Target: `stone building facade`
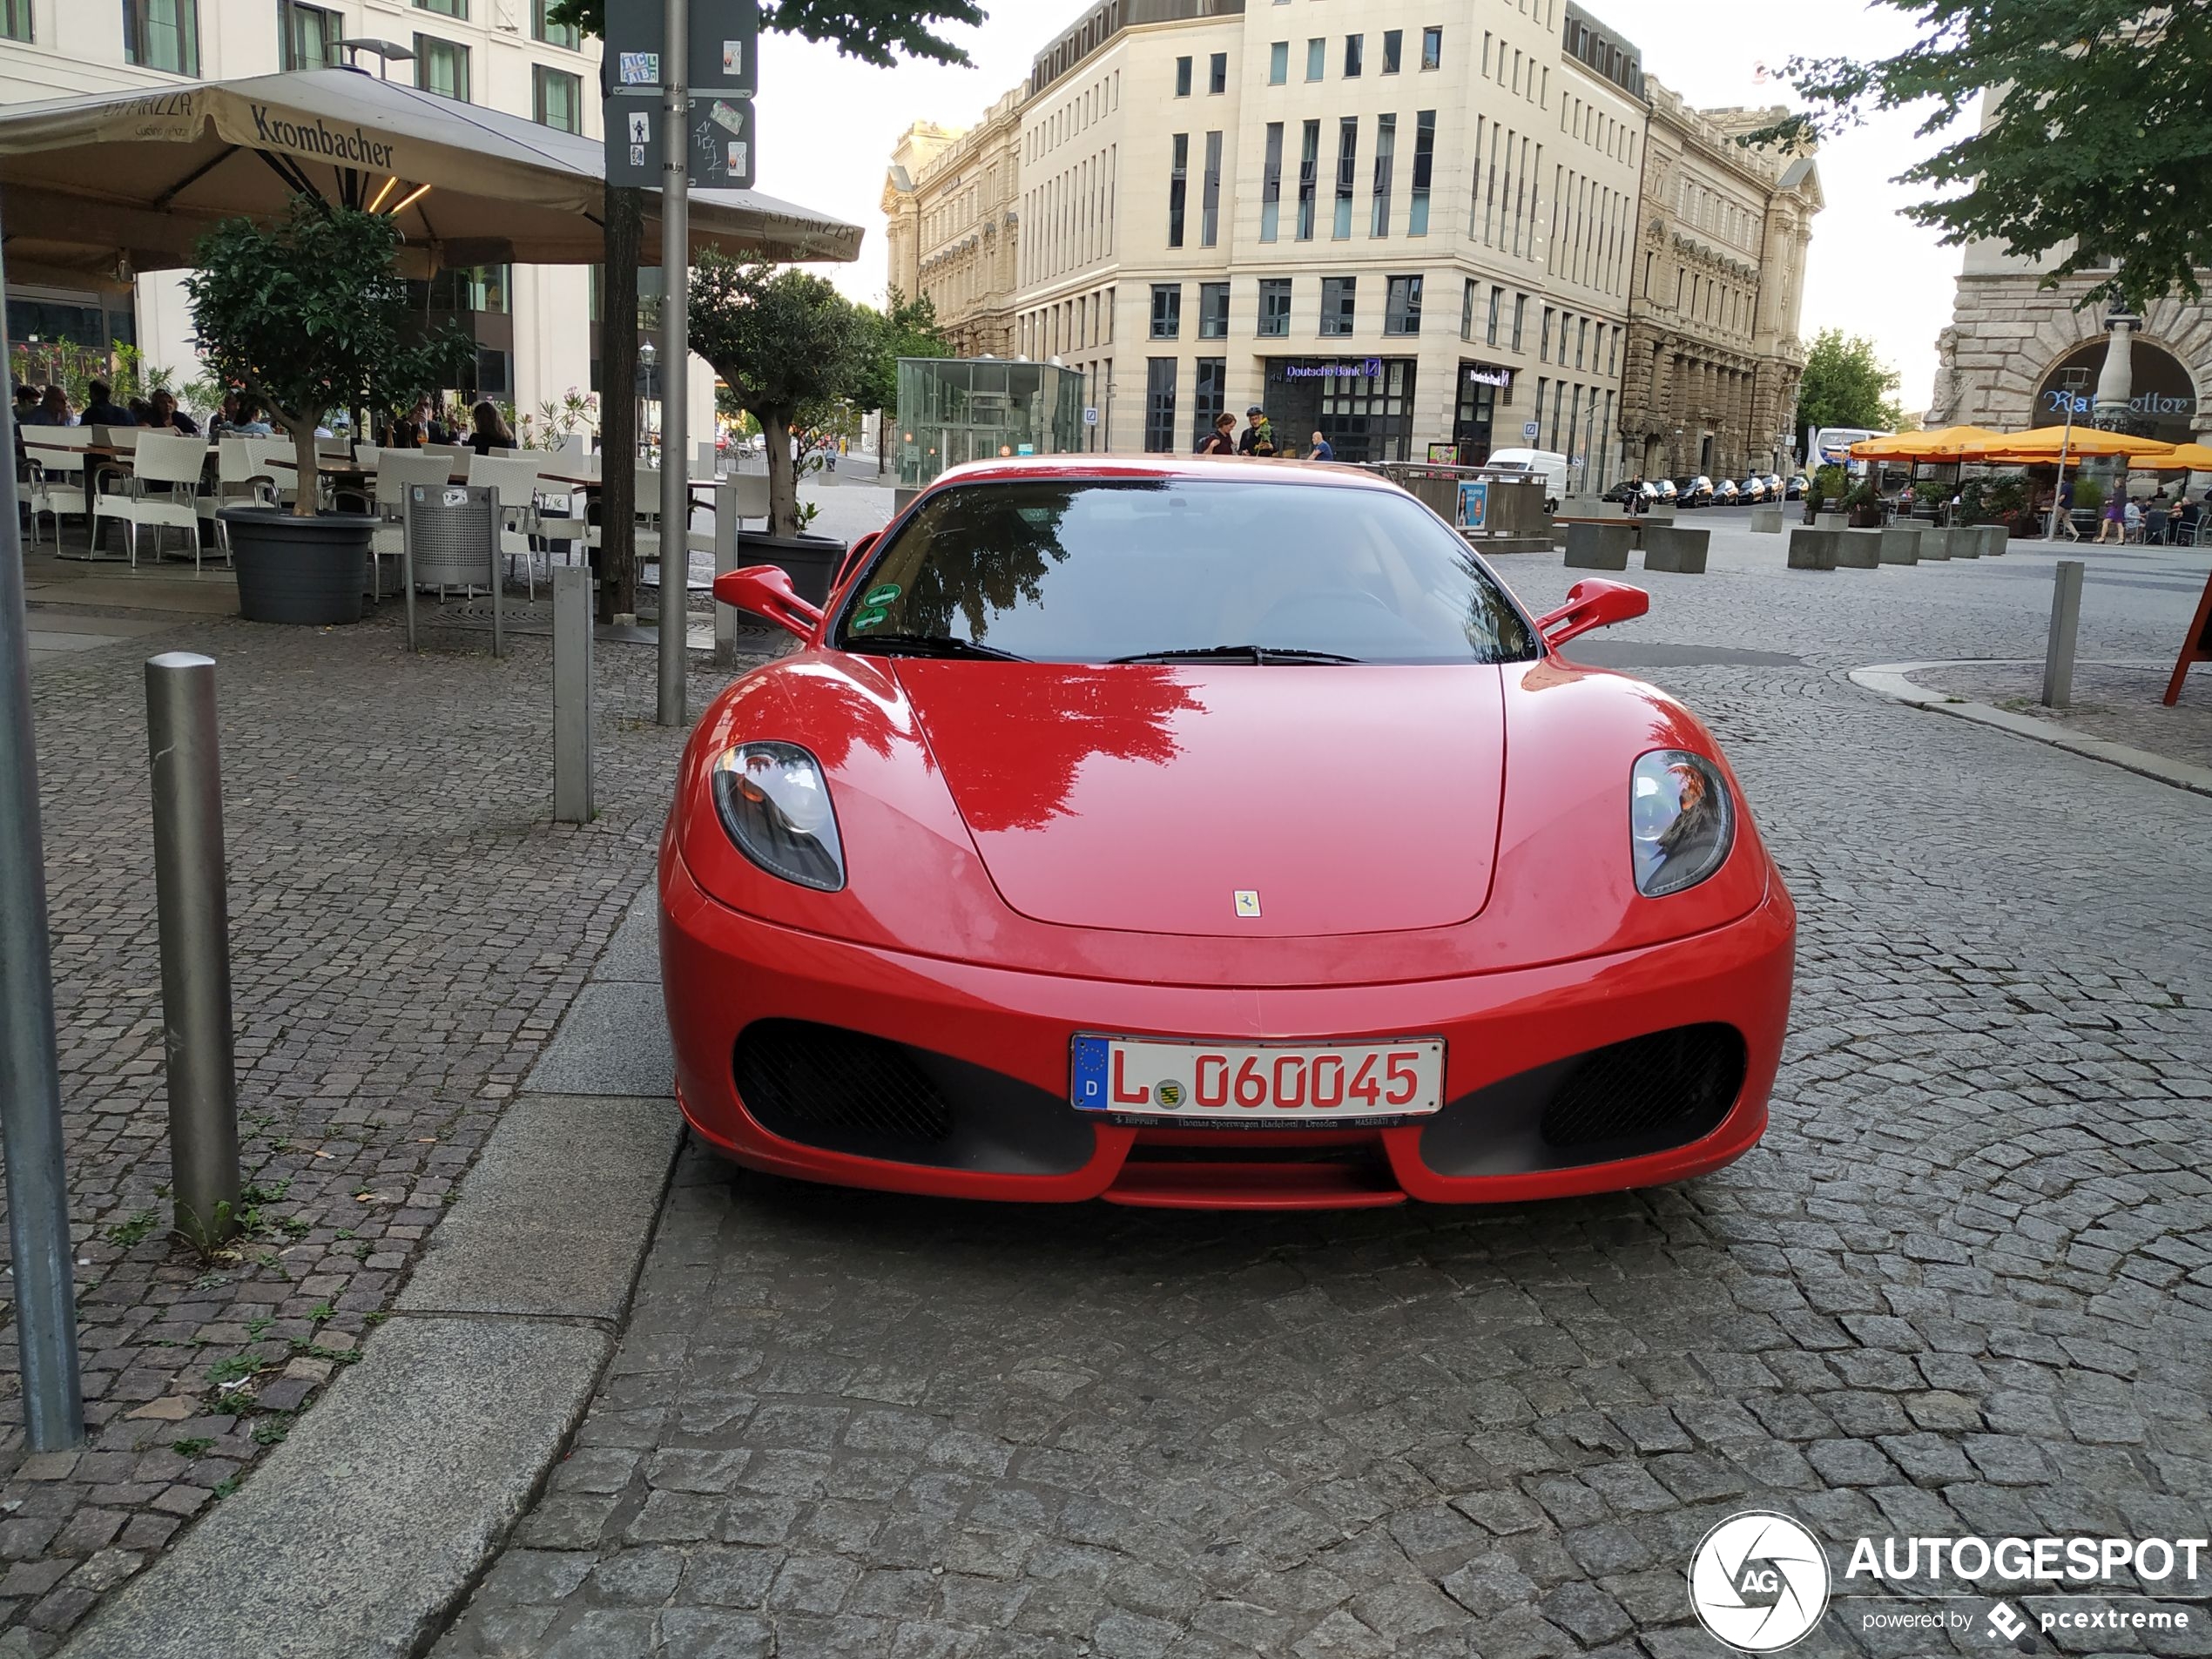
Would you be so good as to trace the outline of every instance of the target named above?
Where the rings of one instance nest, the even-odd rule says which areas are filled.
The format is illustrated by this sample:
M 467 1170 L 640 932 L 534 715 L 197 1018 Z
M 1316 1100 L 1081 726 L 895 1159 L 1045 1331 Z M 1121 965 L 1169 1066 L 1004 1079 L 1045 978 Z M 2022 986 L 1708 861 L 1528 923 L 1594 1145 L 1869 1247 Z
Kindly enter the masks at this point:
M 1623 375 L 1621 470 L 1650 476 L 1703 473 L 1716 477 L 1791 469 L 1797 388 L 1804 361 L 1798 325 L 1811 220 L 1824 204 L 1814 161 L 1741 145 L 1737 138 L 1780 118 L 1780 109 L 1696 111 L 1670 90 L 1652 80 L 1634 288 L 1630 294 L 1628 360 Z
M 961 132 L 921 122 L 907 129 L 894 151 L 882 195 L 892 287 L 907 296 L 927 295 L 934 304 L 939 323 L 961 356 L 1011 356 L 1015 353 L 1013 303 L 1019 231 L 1015 199 L 1019 188 L 1020 89 L 1001 97 L 975 127 Z

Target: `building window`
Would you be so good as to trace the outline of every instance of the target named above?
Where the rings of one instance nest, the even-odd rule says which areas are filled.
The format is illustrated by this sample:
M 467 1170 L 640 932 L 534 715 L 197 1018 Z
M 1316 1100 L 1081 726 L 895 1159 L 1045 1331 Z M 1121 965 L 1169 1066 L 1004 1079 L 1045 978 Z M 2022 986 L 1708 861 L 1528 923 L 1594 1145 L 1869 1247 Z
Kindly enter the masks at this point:
M 465 21 L 469 17 L 468 0 L 414 0 L 417 8 Z
M 1324 78 L 1325 65 L 1326 41 L 1325 37 L 1309 38 L 1305 79 L 1310 83 L 1321 81 Z
M 1228 55 L 1224 52 L 1212 54 L 1210 60 L 1209 95 L 1225 94 L 1228 73 Z
M 1179 283 L 1152 284 L 1150 337 L 1156 340 L 1174 340 L 1179 338 L 1182 287 Z
M 1384 332 L 1387 336 L 1416 336 L 1420 333 L 1423 287 L 1424 279 L 1418 275 L 1390 277 L 1387 280 L 1386 303 Z
M 1298 192 L 1297 239 L 1302 241 L 1312 239 L 1314 233 L 1318 184 L 1318 151 L 1321 123 L 1317 119 L 1304 123 Z
M 1206 135 L 1205 167 L 1202 186 L 1201 245 L 1206 248 L 1217 246 L 1224 133 L 1213 131 Z
M 1356 182 L 1356 166 L 1359 123 L 1357 118 L 1342 118 L 1339 127 L 1339 151 L 1336 185 L 1335 209 L 1332 235 L 1335 239 L 1345 239 L 1351 236 L 1352 207 Z
M 578 76 L 541 65 L 533 65 L 534 118 L 540 124 L 570 133 L 582 132 L 582 84 Z
M 1173 358 L 1150 358 L 1148 363 L 1145 423 L 1145 450 L 1149 453 L 1170 453 L 1174 451 L 1177 360 Z
M 1494 286 L 1491 291 L 1487 321 L 1486 343 L 1494 346 L 1500 342 L 1502 304 L 1504 290 Z
M 29 43 L 34 39 L 31 0 L 0 0 L 0 37 Z
M 1408 234 L 1421 237 L 1428 233 L 1435 147 L 1436 111 L 1418 112 Z
M 1262 279 L 1258 285 L 1258 334 L 1263 337 L 1286 337 L 1291 330 L 1293 285 L 1291 279 Z
M 1207 440 L 1224 408 L 1227 364 L 1224 358 L 1199 358 L 1195 363 L 1193 448 Z
M 1525 322 L 1529 296 L 1524 293 L 1515 294 L 1510 346 L 1512 351 L 1520 352 L 1524 350 Z
M 1460 337 L 1465 341 L 1474 341 L 1480 283 L 1473 279 L 1466 279 L 1464 287 Z
M 1371 237 L 1384 238 L 1389 234 L 1394 175 L 1396 117 L 1393 113 L 1379 116 L 1373 179 Z
M 344 37 L 341 14 L 321 7 L 302 3 L 299 0 L 280 0 L 280 62 L 285 71 L 294 71 L 338 68 L 342 66 L 336 43 Z
M 1578 322 L 1574 366 L 1578 369 L 1583 368 L 1589 327 L 1589 319 L 1584 318 Z
M 1443 30 L 1440 25 L 1424 28 L 1422 38 L 1421 69 L 1426 71 L 1440 69 Z
M 1383 33 L 1383 57 L 1381 73 L 1385 75 L 1395 75 L 1400 71 L 1402 54 L 1403 30 L 1393 30 Z
M 418 87 L 422 90 L 462 101 L 469 99 L 469 53 L 467 46 L 418 33 L 415 37 Z
M 1189 134 L 1175 134 L 1171 142 L 1171 167 L 1168 232 L 1168 245 L 1171 249 L 1184 246 L 1189 151 Z
M 1541 329 L 1540 333 L 1538 352 L 1540 361 L 1548 361 L 1555 311 L 1555 307 L 1547 307 L 1543 308 Z M 1562 333 L 1561 340 L 1562 348 L 1562 362 L 1564 337 Z
M 1282 41 L 1271 44 L 1270 58 L 1270 85 L 1282 85 L 1286 84 L 1289 58 L 1289 42 Z
M 197 0 L 124 0 L 125 57 L 129 64 L 187 76 L 197 76 L 199 71 Z
M 468 388 L 474 395 L 489 397 L 504 397 L 511 395 L 513 387 L 510 354 L 503 349 L 479 345 L 477 348 L 474 385 Z
M 1272 244 L 1278 237 L 1285 127 L 1282 122 L 1268 124 L 1266 131 L 1260 224 L 1260 241 Z
M 540 42 L 572 50 L 581 50 L 580 31 L 577 25 L 549 22 L 548 14 L 557 3 L 557 0 L 532 0 L 533 36 Z
M 1229 320 L 1231 284 L 1223 281 L 1201 283 L 1200 287 L 1200 319 L 1198 337 L 1202 339 L 1226 339 L 1230 331 Z
M 1353 277 L 1324 277 L 1319 333 L 1325 336 L 1346 336 L 1355 333 L 1357 279 Z
M 1361 75 L 1364 57 L 1364 35 L 1354 34 L 1345 36 L 1343 65 L 1343 74 L 1345 78 L 1356 78 Z
M 1176 59 L 1176 98 L 1187 98 L 1191 95 L 1193 82 L 1193 57 L 1184 55 Z

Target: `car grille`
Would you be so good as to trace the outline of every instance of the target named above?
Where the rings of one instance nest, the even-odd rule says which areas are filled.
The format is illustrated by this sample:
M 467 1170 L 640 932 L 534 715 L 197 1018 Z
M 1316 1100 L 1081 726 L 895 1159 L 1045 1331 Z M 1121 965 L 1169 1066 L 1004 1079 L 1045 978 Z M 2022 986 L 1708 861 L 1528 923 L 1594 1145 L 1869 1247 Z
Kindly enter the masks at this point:
M 1608 1046 L 1582 1055 L 1557 1087 L 1539 1126 L 1543 1141 L 1557 1148 L 1579 1148 L 1644 1136 L 1694 1123 L 1707 1130 L 1719 1123 L 1740 1085 L 1744 1066 L 1743 1042 L 1732 1028 L 1715 1023 L 1674 1028 Z
M 850 1030 L 794 1021 L 762 1021 L 746 1028 L 737 1046 L 734 1073 L 740 1096 L 760 1125 L 784 1138 L 813 1143 L 846 1135 L 926 1147 L 942 1143 L 952 1131 L 952 1110 L 935 1086 L 900 1045 Z

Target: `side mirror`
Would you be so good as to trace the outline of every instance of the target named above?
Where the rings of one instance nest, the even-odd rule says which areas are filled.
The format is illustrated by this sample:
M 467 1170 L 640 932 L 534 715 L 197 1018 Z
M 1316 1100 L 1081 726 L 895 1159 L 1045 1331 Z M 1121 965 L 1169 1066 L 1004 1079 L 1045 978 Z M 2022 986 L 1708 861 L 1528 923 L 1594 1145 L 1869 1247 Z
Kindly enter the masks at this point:
M 1577 583 L 1569 590 L 1565 605 L 1538 618 L 1538 626 L 1548 647 L 1554 649 L 1584 632 L 1645 616 L 1649 608 L 1649 595 L 1639 587 L 1593 577 Z
M 717 601 L 764 617 L 804 640 L 812 641 L 823 617 L 822 610 L 796 596 L 788 573 L 774 565 L 750 566 L 723 574 L 715 579 L 712 590 Z
M 839 591 L 880 540 L 883 533 L 880 530 L 862 536 L 853 543 L 837 571 L 830 590 L 833 594 Z

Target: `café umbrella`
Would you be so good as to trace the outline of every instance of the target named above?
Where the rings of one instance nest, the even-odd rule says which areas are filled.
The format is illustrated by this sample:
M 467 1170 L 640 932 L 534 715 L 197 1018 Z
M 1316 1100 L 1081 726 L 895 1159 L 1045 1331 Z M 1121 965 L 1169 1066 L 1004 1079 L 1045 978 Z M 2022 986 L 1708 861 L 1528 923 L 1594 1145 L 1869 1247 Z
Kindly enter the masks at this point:
M 498 264 L 596 264 L 603 259 L 604 157 L 600 141 L 351 70 L 334 68 L 26 103 L 0 108 L 0 172 L 12 280 L 127 280 L 134 272 L 188 267 L 199 237 L 224 219 L 273 217 L 307 193 L 391 216 L 405 238 L 399 269 L 416 279 L 442 269 Z M 691 192 L 691 247 L 784 261 L 853 260 L 860 255 L 861 229 L 758 192 Z M 658 192 L 646 192 L 643 253 L 658 260 Z
M 1972 426 L 1957 426 L 1939 429 L 1899 433 L 1859 442 L 1851 446 L 1849 452 L 1852 459 L 1881 459 L 1921 461 L 1947 461 L 1958 459 L 1968 446 L 2003 436 L 1992 429 Z

